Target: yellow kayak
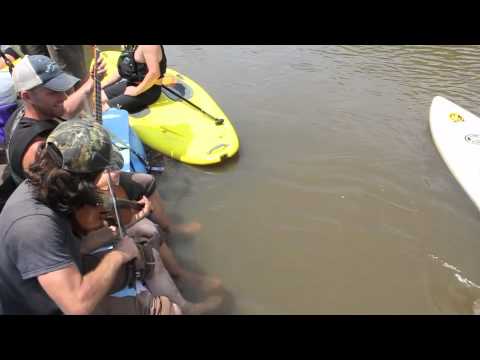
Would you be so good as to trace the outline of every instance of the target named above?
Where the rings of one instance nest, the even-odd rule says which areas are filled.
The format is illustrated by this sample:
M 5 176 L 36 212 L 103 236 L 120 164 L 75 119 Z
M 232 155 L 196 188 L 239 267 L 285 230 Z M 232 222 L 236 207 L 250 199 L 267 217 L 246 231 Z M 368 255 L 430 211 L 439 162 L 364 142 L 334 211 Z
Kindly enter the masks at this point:
M 217 125 L 214 120 L 183 100 L 179 98 L 162 88 L 162 94 L 158 101 L 150 106 L 145 110 L 129 116 L 129 123 L 143 142 L 152 148 L 168 156 L 183 162 L 196 165 L 205 165 L 218 163 L 236 154 L 239 148 L 239 140 L 234 128 L 225 114 L 204 89 L 192 80 L 172 69 L 168 68 L 162 83 L 177 93 L 184 97 L 210 115 L 224 120 L 221 125 Z M 107 65 L 108 74 L 114 73 L 120 52 L 116 51 L 105 51 L 101 53 Z M 108 80 L 108 76 L 104 81 Z

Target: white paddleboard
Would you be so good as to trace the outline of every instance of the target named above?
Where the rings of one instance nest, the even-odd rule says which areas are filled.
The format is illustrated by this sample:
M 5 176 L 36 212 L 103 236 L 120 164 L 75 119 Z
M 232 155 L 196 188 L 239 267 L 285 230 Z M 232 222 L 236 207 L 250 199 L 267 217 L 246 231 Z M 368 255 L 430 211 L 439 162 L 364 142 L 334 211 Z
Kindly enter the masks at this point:
M 434 142 L 438 150 L 445 162 L 451 172 L 480 211 L 480 118 L 450 101 L 437 95 L 432 102 L 430 110 L 430 128 Z

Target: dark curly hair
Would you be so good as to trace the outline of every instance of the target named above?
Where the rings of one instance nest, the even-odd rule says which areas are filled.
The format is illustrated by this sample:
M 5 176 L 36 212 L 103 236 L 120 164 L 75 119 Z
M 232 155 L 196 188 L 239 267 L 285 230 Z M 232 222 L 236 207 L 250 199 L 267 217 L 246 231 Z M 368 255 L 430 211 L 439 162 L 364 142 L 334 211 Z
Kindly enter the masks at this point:
M 90 174 L 75 174 L 61 168 L 61 164 L 51 155 L 44 143 L 40 147 L 35 160 L 26 172 L 28 181 L 33 185 L 35 198 L 55 211 L 65 215 L 69 215 L 76 209 L 84 205 L 90 205 L 95 206 L 97 202 L 96 189 L 94 181 L 98 173 Z

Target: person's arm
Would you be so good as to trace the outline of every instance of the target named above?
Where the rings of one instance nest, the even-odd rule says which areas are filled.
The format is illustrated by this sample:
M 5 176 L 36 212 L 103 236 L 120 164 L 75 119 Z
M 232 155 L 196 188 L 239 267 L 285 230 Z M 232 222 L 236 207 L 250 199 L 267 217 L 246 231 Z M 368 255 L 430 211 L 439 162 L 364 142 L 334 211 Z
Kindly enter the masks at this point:
M 161 74 L 160 69 L 159 62 L 160 64 L 162 54 L 159 55 L 159 50 L 158 52 L 159 45 L 140 45 L 143 53 L 148 70 L 148 72 L 142 82 L 136 86 L 131 86 L 127 87 L 124 94 L 131 96 L 137 96 L 141 94 L 151 88 L 157 81 Z
M 75 92 L 68 96 L 64 103 L 64 112 L 63 117 L 66 119 L 71 119 L 79 113 L 83 106 L 85 100 L 87 100 L 92 93 L 94 89 L 94 80 L 90 76 L 87 81 Z M 97 73 L 100 79 L 104 77 L 106 73 L 106 65 L 102 58 L 97 65 Z
M 143 205 L 143 209 L 137 212 L 136 212 L 132 219 L 130 223 L 126 225 L 126 228 L 129 228 L 138 222 L 146 217 L 151 213 L 153 209 L 151 203 L 151 202 L 147 197 L 143 196 L 141 197 L 143 198 L 136 202 Z
M 116 276 L 121 266 L 134 258 L 138 255 L 138 250 L 133 240 L 127 236 L 120 240 L 117 248 L 103 257 L 100 263 L 94 270 L 83 276 L 75 265 L 70 265 L 61 269 L 38 276 L 37 278 L 40 284 L 50 298 L 54 301 L 64 314 L 79 315 L 91 314 L 99 303 L 108 293 L 113 285 Z
M 104 83 L 102 85 L 102 89 L 103 89 L 115 83 L 121 79 L 121 77 L 119 73 L 117 68 L 115 68 L 113 73 L 111 77 Z
M 36 159 L 39 151 L 40 146 L 45 142 L 45 139 L 40 137 L 36 137 L 29 146 L 24 153 L 23 157 L 22 158 L 22 167 L 25 174 L 26 175 L 28 174 L 29 168 Z

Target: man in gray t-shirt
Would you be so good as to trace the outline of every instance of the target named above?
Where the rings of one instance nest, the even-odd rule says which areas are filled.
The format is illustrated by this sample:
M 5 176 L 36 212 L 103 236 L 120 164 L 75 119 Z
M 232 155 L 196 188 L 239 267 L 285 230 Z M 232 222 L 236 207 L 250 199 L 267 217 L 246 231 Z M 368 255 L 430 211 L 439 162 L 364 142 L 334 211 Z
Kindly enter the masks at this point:
M 72 120 L 58 125 L 48 137 L 38 157 L 30 168 L 29 178 L 22 183 L 10 197 L 0 215 L 0 302 L 5 314 L 91 314 L 108 293 L 122 267 L 139 255 L 134 240 L 127 236 L 120 239 L 113 250 L 106 254 L 94 269 L 83 275 L 80 263 L 80 243 L 72 234 L 70 215 L 85 205 L 97 206 L 96 183 L 108 167 L 120 168 L 119 160 L 122 156 L 113 150 L 110 137 L 104 128 L 98 123 L 84 120 Z M 164 307 L 161 313 L 181 312 L 165 298 L 161 302 Z
M 9 199 L 0 217 L 0 298 L 6 313 L 27 314 L 53 314 L 60 313 L 60 309 L 46 293 L 37 280 L 38 276 L 73 265 L 81 269 L 79 243 L 78 239 L 73 236 L 69 219 L 65 216 L 55 212 L 47 206 L 34 198 L 33 187 L 25 180 L 16 190 Z

